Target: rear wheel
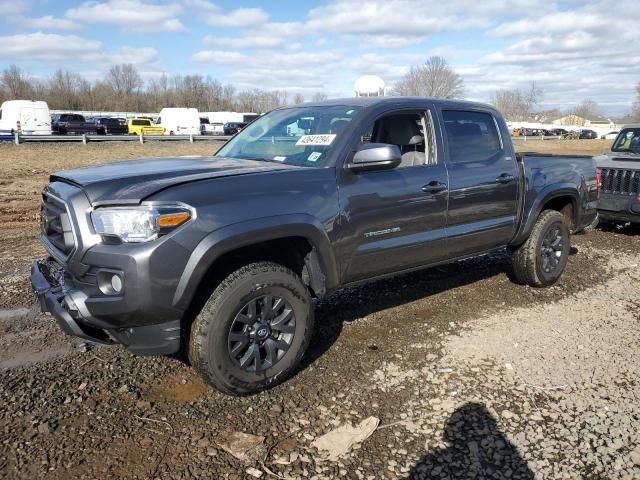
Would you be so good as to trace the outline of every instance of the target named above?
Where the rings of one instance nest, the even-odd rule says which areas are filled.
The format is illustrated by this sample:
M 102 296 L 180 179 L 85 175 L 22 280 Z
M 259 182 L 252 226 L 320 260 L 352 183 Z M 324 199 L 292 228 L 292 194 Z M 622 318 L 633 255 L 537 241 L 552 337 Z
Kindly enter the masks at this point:
M 546 210 L 541 213 L 534 225 L 527 241 L 515 250 L 512 255 L 513 271 L 516 282 L 536 287 L 545 287 L 554 284 L 560 277 L 566 266 L 570 250 L 570 243 L 569 228 L 563 215 L 559 212 L 551 210 Z
M 284 381 L 296 368 L 309 343 L 312 334 L 314 317 L 309 292 L 297 274 L 281 265 L 270 262 L 257 262 L 242 267 L 231 274 L 218 285 L 192 325 L 188 353 L 190 362 L 202 377 L 224 393 L 239 395 L 255 393 Z

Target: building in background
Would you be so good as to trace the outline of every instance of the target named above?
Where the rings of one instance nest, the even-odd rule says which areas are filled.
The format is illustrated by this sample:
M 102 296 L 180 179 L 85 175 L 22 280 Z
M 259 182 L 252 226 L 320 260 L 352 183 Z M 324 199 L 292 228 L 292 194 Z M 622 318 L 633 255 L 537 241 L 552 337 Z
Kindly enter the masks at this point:
M 591 118 L 586 118 L 573 114 L 571 115 L 567 115 L 556 119 L 551 122 L 555 125 L 564 126 L 581 126 L 585 127 L 608 128 L 615 128 L 615 123 L 611 119 L 595 116 Z

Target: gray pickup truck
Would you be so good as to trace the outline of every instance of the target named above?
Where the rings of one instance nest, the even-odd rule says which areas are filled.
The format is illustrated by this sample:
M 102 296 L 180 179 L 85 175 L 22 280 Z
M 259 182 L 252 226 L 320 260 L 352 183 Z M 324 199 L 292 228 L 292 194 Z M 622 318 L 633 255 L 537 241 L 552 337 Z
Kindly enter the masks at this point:
M 602 191 L 598 209 L 600 223 L 613 222 L 623 222 L 640 223 L 640 124 L 625 125 L 614 141 L 609 153 L 596 157 L 596 161 Z
M 595 162 L 589 157 L 516 154 L 504 119 L 493 107 L 475 103 L 418 98 L 352 98 L 277 109 L 261 117 L 225 144 L 214 157 L 159 158 L 108 164 L 54 173 L 42 195 L 41 240 L 51 256 L 33 263 L 31 279 L 43 310 L 51 312 L 66 333 L 104 344 L 120 343 L 136 354 L 170 354 L 184 347 L 193 366 L 209 382 L 227 394 L 248 394 L 270 387 L 293 374 L 310 341 L 314 325 L 312 298 L 321 298 L 341 287 L 507 248 L 513 254 L 513 276 L 518 282 L 541 288 L 555 283 L 565 268 L 570 249 L 569 234 L 594 222 L 598 192 Z

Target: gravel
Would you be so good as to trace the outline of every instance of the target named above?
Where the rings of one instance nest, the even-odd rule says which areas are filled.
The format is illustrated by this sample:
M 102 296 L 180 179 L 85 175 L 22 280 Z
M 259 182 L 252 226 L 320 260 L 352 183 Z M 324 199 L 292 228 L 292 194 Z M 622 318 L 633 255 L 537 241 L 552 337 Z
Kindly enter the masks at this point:
M 640 479 L 640 409 L 638 380 L 640 228 L 594 230 L 573 238 L 574 254 L 560 283 L 549 290 L 524 287 L 509 282 L 507 256 L 497 254 L 343 290 L 316 304 L 317 331 L 303 366 L 290 381 L 258 396 L 236 398 L 224 396 L 206 386 L 181 357 L 136 358 L 120 347 L 96 347 L 81 352 L 81 342 L 62 335 L 52 318 L 39 313 L 28 287 L 29 261 L 42 254 L 31 223 L 19 221 L 0 234 L 0 407 L 0 479 L 126 479 L 257 478 L 358 479 L 401 478 Z M 373 434 L 336 460 L 323 460 L 311 444 L 318 438 L 344 424 L 356 425 L 372 415 L 381 420 Z M 265 438 L 260 454 L 241 461 L 220 447 L 233 431 Z

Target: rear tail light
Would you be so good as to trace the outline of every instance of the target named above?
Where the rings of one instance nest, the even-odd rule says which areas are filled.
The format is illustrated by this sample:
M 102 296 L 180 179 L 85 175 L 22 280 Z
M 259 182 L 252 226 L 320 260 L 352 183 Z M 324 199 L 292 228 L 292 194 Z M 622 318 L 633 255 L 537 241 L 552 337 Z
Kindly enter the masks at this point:
M 596 168 L 595 172 L 596 184 L 596 198 L 599 199 L 600 197 L 600 193 L 602 185 L 602 173 L 600 168 Z
M 18 121 L 16 121 L 16 130 L 19 132 L 21 132 L 21 123 L 18 119 Z
M 67 122 L 64 123 L 64 128 L 67 129 L 68 129 L 69 125 L 69 123 Z

